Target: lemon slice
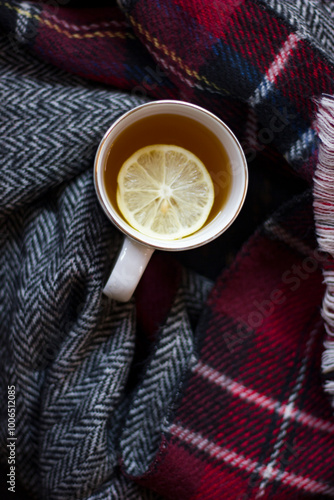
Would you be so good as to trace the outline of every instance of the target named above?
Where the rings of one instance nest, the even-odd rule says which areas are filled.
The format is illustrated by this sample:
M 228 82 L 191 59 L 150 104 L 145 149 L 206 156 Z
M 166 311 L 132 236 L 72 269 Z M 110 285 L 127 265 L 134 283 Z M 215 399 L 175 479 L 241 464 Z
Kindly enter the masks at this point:
M 158 144 L 147 146 L 138 150 L 129 158 L 123 164 L 118 175 L 117 203 L 122 214 L 130 225 L 142 233 L 151 237 L 171 240 L 184 237 L 200 229 L 207 219 L 214 201 L 214 188 L 210 175 L 201 160 L 188 150 L 178 146 Z

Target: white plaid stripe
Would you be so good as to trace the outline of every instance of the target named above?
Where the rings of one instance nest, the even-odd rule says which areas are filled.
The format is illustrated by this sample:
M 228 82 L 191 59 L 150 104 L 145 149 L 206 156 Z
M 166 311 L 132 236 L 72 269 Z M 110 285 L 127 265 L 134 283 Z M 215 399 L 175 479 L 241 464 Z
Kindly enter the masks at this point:
M 263 478 L 266 472 L 266 467 L 253 460 L 248 458 L 243 455 L 239 454 L 228 448 L 219 446 L 199 433 L 198 433 L 174 423 L 168 430 L 170 434 L 176 437 L 182 442 L 193 447 L 218 461 L 222 461 L 231 466 L 251 473 L 256 471 Z M 325 494 L 334 495 L 334 488 L 322 482 L 313 480 L 298 474 L 287 472 L 283 472 L 278 468 L 271 469 L 271 481 L 278 480 L 285 485 L 311 493 Z
M 292 52 L 297 45 L 300 39 L 295 33 L 291 33 L 272 63 L 269 67 L 264 78 L 253 94 L 248 101 L 251 106 L 255 106 L 265 99 L 270 91 L 275 88 L 275 82 L 277 78 L 284 68 Z
M 270 460 L 263 474 L 263 479 L 259 487 L 259 491 L 257 497 L 258 499 L 264 495 L 266 486 L 273 476 L 278 457 L 284 443 L 292 414 L 296 409 L 294 404 L 302 387 L 303 382 L 306 374 L 306 368 L 310 357 L 312 346 L 313 346 L 320 323 L 318 323 L 313 330 L 311 330 L 307 345 L 306 343 L 305 355 L 302 361 L 296 381 L 289 397 L 287 405 L 286 404 L 282 416 L 282 421 L 275 444 L 274 444 Z M 277 481 L 283 476 L 284 472 L 282 469 L 281 474 L 276 477 Z
M 279 16 L 283 16 L 287 22 L 291 25 L 314 45 L 323 52 L 325 56 L 334 62 L 334 39 L 332 19 L 328 16 L 328 12 L 333 12 L 333 7 L 328 7 L 327 13 L 324 7 L 324 3 L 314 0 L 281 0 L 259 0 L 265 5 L 276 12 Z
M 309 129 L 302 133 L 300 137 L 293 143 L 289 145 L 289 149 L 283 154 L 287 162 L 292 163 L 296 161 L 300 161 L 307 160 L 311 151 L 314 147 L 317 142 L 317 133 L 313 124 Z
M 199 360 L 191 370 L 212 383 L 227 391 L 232 395 L 257 406 L 270 412 L 274 412 L 281 416 L 286 417 L 308 427 L 316 429 L 330 434 L 334 434 L 334 423 L 330 421 L 326 421 L 301 410 L 295 407 L 292 403 L 285 404 L 245 386 L 206 364 Z

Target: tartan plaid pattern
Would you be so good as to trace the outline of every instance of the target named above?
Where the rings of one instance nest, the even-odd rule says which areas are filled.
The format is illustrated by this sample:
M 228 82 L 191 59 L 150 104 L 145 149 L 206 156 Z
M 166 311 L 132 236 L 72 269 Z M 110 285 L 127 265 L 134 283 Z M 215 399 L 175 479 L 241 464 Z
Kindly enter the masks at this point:
M 165 438 L 153 469 L 141 481 L 142 485 L 153 486 L 168 493 L 167 498 L 259 498 L 301 498 L 309 492 L 317 497 L 333 496 L 331 450 L 334 437 L 334 424 L 329 403 L 321 390 L 321 356 L 323 348 L 323 326 L 318 308 L 324 289 L 320 270 L 325 255 L 318 254 L 312 236 L 303 241 L 297 237 L 308 230 L 312 220 L 308 194 L 288 205 L 268 221 L 244 247 L 231 268 L 226 271 L 217 282 L 211 294 L 197 330 L 198 352 L 193 356 L 190 376 L 172 422 L 166 431 Z M 311 459 L 321 451 L 322 460 Z M 289 316 L 287 308 L 295 312 Z
M 53 465 L 51 451 L 57 452 L 56 440 L 48 450 L 51 429 L 44 429 L 43 449 L 49 461 L 42 468 L 52 498 L 63 498 L 66 486 L 72 499 L 80 493 L 88 498 L 148 498 L 147 489 L 136 489 L 138 485 L 170 499 L 282 499 L 334 497 L 333 468 L 334 421 L 330 404 L 322 389 L 321 364 L 325 334 L 320 309 L 325 290 L 321 270 L 332 261 L 317 249 L 310 190 L 287 203 L 258 229 L 216 281 L 208 300 L 209 282 L 183 274 L 178 264 L 156 254 L 136 295 L 138 331 L 147 347 L 130 345 L 137 352 L 132 360 L 124 354 L 124 363 L 128 363 L 129 377 L 123 400 L 115 411 L 120 440 L 113 452 L 120 465 L 103 464 L 103 474 L 95 473 L 88 487 L 56 482 L 66 475 L 59 464 Z M 333 94 L 333 43 L 329 27 L 333 12 L 333 3 L 276 1 L 215 0 L 209 9 L 205 0 L 171 0 L 167 2 L 148 0 L 119 0 L 119 7 L 100 9 L 51 8 L 48 4 L 10 1 L 0 3 L 0 27 L 5 31 L 14 51 L 24 44 L 39 59 L 85 79 L 130 92 L 132 99 L 175 98 L 197 103 L 215 112 L 236 132 L 245 149 L 252 177 L 260 169 L 285 171 L 287 181 L 294 187 L 294 175 L 312 185 L 318 157 L 317 100 L 323 93 Z M 128 321 L 131 328 L 130 311 L 115 311 L 116 322 Z M 56 399 L 50 391 L 49 398 L 56 409 Z M 22 481 L 31 485 L 22 471 Z M 164 279 L 165 287 L 157 286 Z

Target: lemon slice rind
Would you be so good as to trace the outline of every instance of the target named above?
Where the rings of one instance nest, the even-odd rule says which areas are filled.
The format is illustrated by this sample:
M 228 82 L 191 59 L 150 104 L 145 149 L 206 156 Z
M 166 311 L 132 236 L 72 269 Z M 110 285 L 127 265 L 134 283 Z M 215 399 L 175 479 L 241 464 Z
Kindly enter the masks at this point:
M 140 148 L 123 163 L 117 178 L 117 202 L 122 215 L 133 228 L 150 237 L 171 240 L 178 239 L 189 235 L 199 230 L 205 223 L 211 210 L 214 199 L 214 189 L 211 177 L 201 160 L 191 152 L 178 146 L 160 144 L 156 144 Z

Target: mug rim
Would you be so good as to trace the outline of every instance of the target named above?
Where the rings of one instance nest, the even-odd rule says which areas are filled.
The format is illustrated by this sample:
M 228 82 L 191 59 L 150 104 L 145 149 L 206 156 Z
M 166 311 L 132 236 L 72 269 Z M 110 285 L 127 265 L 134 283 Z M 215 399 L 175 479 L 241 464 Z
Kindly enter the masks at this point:
M 248 186 L 248 170 L 246 158 L 242 148 L 238 140 L 235 135 L 227 125 L 218 117 L 213 113 L 198 105 L 184 101 L 167 99 L 147 102 L 135 107 L 124 113 L 116 120 L 112 124 L 105 133 L 98 146 L 94 161 L 94 183 L 96 192 L 100 203 L 104 211 L 113 224 L 126 236 L 145 246 L 159 250 L 170 251 L 183 251 L 197 248 L 213 241 L 226 231 L 232 224 L 239 214 L 243 206 L 246 197 Z M 244 182 L 243 191 L 238 206 L 233 212 L 233 216 L 219 230 L 214 232 L 211 236 L 204 237 L 199 241 L 191 242 L 195 235 L 198 235 L 202 228 L 191 234 L 183 238 L 172 240 L 167 240 L 150 237 L 140 232 L 131 226 L 123 218 L 119 217 L 115 209 L 110 202 L 107 204 L 104 199 L 102 194 L 98 175 L 103 165 L 101 158 L 102 150 L 110 135 L 117 126 L 131 115 L 136 113 L 143 108 L 160 106 L 175 105 L 183 107 L 189 107 L 207 115 L 219 123 L 231 137 L 235 146 L 239 153 L 242 164 L 242 170 L 244 174 Z

